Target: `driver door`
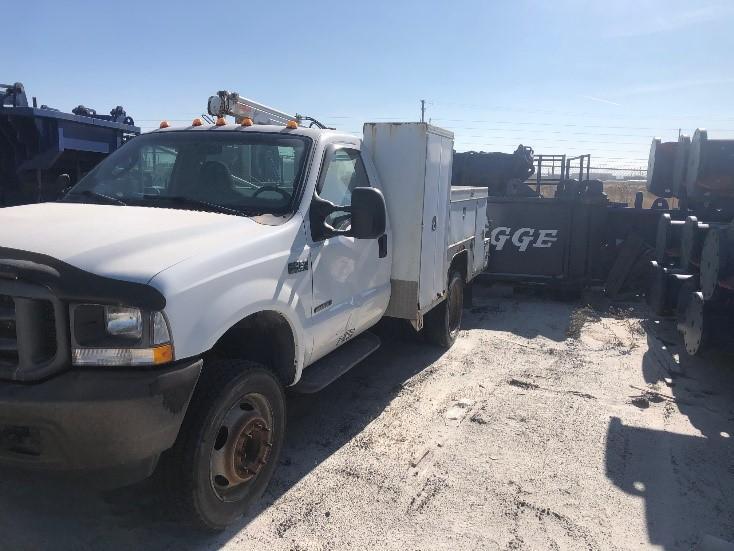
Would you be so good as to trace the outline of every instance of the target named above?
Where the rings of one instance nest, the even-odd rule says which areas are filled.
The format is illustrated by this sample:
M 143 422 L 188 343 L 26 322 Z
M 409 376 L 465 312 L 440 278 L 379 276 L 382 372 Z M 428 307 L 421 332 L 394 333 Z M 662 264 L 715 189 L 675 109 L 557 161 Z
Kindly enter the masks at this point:
M 358 334 L 379 319 L 389 299 L 390 257 L 384 253 L 386 238 L 365 240 L 339 235 L 317 240 L 313 238 L 314 232 L 312 228 L 311 235 L 311 259 L 313 287 L 312 319 L 314 326 L 314 349 L 311 361 L 316 360 Z M 370 181 L 359 150 L 350 145 L 337 145 L 328 147 L 316 192 L 320 197 L 340 206 L 351 206 L 352 190 L 356 187 L 370 187 Z M 326 223 L 338 230 L 349 230 L 351 218 L 348 212 L 338 211 L 327 216 Z

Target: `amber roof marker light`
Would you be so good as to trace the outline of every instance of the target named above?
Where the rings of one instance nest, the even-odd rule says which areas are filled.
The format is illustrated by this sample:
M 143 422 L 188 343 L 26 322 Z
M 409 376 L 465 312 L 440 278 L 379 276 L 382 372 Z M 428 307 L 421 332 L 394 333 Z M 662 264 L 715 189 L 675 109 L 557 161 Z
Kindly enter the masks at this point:
M 220 126 L 224 126 L 226 125 L 226 121 L 223 116 L 218 116 L 216 120 L 216 121 L 215 125 L 219 127 Z
M 167 120 L 162 120 L 159 126 L 160 130 L 161 129 L 167 128 L 171 126 Z
M 203 122 L 201 118 L 195 118 L 192 122 L 191 126 L 194 127 L 202 126 L 203 124 Z
M 253 125 L 253 121 L 252 119 L 248 117 L 244 117 L 241 122 L 241 126 L 248 127 Z

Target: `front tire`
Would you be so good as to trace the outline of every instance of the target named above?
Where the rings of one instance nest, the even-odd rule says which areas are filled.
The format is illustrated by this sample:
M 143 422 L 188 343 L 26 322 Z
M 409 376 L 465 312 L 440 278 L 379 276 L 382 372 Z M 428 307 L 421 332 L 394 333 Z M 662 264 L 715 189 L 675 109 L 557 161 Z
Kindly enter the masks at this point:
M 431 343 L 447 349 L 453 345 L 460 331 L 463 307 L 464 283 L 462 275 L 459 271 L 452 271 L 449 275 L 449 281 L 446 299 L 427 313 L 424 320 L 424 330 L 427 340 Z
M 283 445 L 285 429 L 285 399 L 282 385 L 271 371 L 256 363 L 242 360 L 214 360 L 206 363 L 174 447 L 161 458 L 159 470 L 172 505 L 188 520 L 199 527 L 209 530 L 221 530 L 245 514 L 251 504 L 262 496 L 273 474 Z

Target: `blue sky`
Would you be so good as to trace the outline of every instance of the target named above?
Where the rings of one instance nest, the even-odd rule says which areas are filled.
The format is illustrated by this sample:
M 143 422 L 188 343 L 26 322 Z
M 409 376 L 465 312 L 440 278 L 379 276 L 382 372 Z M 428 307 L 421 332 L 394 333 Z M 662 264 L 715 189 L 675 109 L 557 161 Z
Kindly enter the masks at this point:
M 677 140 L 678 128 L 690 133 L 697 127 L 708 127 L 710 137 L 734 137 L 734 1 L 702 2 L 670 0 L 558 1 L 343 1 L 137 2 L 11 2 L 3 11 L 3 34 L 5 47 L 0 82 L 19 81 L 41 102 L 67 111 L 80 103 L 104 112 L 121 103 L 141 127 L 150 128 L 164 118 L 184 124 L 205 110 L 208 96 L 224 88 L 287 111 L 309 114 L 339 128 L 358 133 L 366 120 L 418 120 L 420 98 L 427 99 L 427 116 L 435 124 L 454 130 L 457 150 L 511 151 L 521 142 L 545 153 L 591 153 L 594 166 L 645 166 L 652 135 Z

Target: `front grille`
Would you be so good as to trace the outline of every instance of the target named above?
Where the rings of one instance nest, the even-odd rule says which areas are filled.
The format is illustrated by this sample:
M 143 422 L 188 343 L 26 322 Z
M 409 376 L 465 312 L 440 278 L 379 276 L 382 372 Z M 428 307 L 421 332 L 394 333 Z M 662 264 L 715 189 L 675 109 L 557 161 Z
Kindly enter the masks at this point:
M 54 357 L 57 352 L 57 340 L 55 314 L 53 304 L 49 301 L 44 300 L 40 301 L 40 313 L 38 325 L 41 338 L 39 342 L 39 355 L 42 361 L 46 361 Z
M 23 380 L 34 379 L 33 372 L 40 373 L 63 359 L 59 353 L 59 336 L 57 332 L 57 312 L 51 297 L 29 293 L 24 295 L 0 294 L 0 378 L 7 378 Z
M 12 297 L 5 295 L 0 295 L 0 365 L 7 365 L 12 366 L 17 365 L 18 361 L 17 335 L 16 326 L 16 313 L 14 301 Z

